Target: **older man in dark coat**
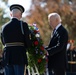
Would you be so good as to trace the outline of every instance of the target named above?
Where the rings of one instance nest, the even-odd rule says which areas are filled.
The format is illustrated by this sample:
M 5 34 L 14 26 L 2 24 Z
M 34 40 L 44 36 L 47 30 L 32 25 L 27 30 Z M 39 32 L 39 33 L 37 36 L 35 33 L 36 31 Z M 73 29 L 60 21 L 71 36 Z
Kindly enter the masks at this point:
M 22 14 L 24 11 L 24 7 L 20 5 L 16 4 L 12 5 L 10 7 L 12 19 L 7 23 L 4 25 L 2 27 L 1 39 L 4 46 L 4 50 L 3 57 L 4 63 L 5 67 L 4 65 L 5 71 L 5 75 L 24 75 L 24 71 L 26 65 L 27 67 L 27 57 L 26 52 L 27 48 L 31 46 L 31 44 L 29 36 L 29 30 L 28 26 L 26 22 L 20 21 L 21 17 L 22 19 Z
M 49 75 L 51 75 L 51 73 L 52 71 L 52 74 L 57 75 L 65 75 L 66 67 L 67 60 L 66 55 L 66 50 L 68 39 L 68 34 L 66 30 L 62 25 L 61 23 L 61 19 L 59 15 L 60 14 L 54 13 L 50 13 L 52 14 L 49 14 L 48 18 L 50 26 L 53 28 L 53 31 L 51 39 L 49 44 L 47 48 L 46 46 L 46 49 L 48 53 L 48 65 Z

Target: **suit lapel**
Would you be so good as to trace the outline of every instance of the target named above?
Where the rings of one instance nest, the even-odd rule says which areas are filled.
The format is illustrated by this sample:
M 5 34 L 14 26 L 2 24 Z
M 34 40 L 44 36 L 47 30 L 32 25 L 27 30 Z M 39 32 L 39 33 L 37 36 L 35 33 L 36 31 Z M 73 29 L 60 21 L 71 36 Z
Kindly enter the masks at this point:
M 62 25 L 56 30 L 55 31 L 51 39 L 51 40 L 56 38 L 57 36 L 58 38 L 57 34 L 59 34 L 60 29 L 62 26 Z

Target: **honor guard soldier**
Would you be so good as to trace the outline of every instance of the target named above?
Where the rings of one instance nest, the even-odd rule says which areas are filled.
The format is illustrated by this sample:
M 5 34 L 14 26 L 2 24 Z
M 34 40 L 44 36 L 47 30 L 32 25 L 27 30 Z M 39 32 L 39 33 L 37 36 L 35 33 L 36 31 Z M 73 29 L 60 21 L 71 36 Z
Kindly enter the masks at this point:
M 76 47 L 74 45 L 74 41 L 73 40 L 69 40 L 67 47 L 67 51 L 68 61 L 68 67 L 67 72 L 72 74 L 75 73 L 76 75 Z
M 29 36 L 29 30 L 28 26 L 26 22 L 20 21 L 21 17 L 22 19 L 22 14 L 24 11 L 24 7 L 18 4 L 14 4 L 10 6 L 11 15 L 12 19 L 7 23 L 2 26 L 1 39 L 2 42 L 4 46 L 3 59 L 5 72 L 3 73 L 6 75 L 24 75 L 24 70 L 26 65 L 27 67 L 27 60 L 26 49 L 30 47 L 31 45 L 30 39 Z

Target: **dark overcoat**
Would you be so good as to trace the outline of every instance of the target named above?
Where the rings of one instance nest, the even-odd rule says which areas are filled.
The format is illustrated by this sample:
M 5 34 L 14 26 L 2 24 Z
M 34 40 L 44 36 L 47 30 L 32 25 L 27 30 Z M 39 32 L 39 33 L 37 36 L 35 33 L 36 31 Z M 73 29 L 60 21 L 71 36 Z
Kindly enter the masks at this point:
M 49 54 L 48 59 L 48 67 L 51 71 L 51 69 L 57 69 L 55 68 L 59 69 L 57 68 L 61 69 L 60 68 L 66 69 L 67 59 L 66 54 L 66 50 L 68 39 L 68 34 L 65 28 L 61 25 L 56 31 L 52 38 L 51 39 L 49 44 L 47 48 L 46 48 Z

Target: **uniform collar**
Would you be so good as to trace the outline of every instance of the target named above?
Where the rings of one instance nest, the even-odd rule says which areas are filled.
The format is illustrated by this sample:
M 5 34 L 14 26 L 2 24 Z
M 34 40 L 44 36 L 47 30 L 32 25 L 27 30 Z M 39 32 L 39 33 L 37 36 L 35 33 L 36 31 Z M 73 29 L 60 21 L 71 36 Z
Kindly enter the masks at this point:
M 14 19 L 19 20 L 19 19 L 15 17 L 11 18 Z

